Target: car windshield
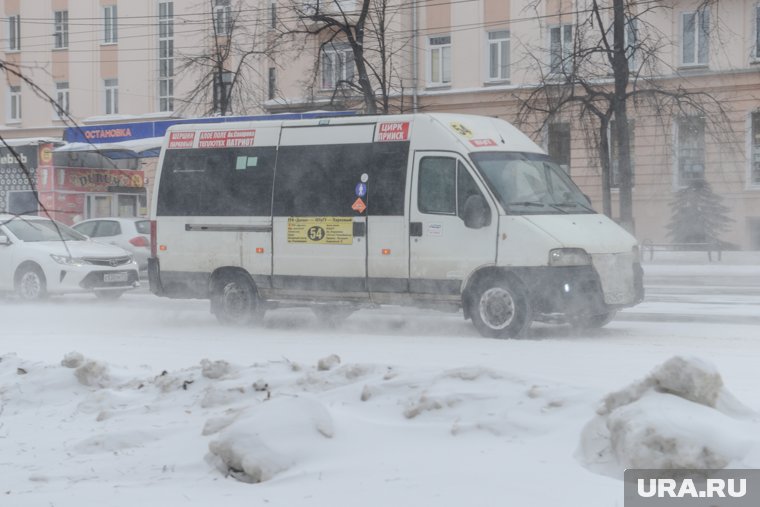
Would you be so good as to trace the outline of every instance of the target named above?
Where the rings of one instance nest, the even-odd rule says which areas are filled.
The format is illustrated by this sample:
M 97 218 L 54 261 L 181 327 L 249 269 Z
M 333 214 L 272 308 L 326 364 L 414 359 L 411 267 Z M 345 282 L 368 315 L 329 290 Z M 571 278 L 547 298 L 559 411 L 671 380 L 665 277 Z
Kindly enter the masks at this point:
M 81 241 L 86 240 L 86 237 L 66 226 L 60 223 L 49 220 L 15 218 L 4 224 L 7 229 L 15 236 L 19 239 L 26 242 L 57 241 L 65 240 L 68 241 Z
M 587 198 L 560 167 L 548 157 L 540 154 L 496 152 L 471 153 L 471 158 L 491 189 L 509 214 L 529 214 L 596 213 L 591 207 Z

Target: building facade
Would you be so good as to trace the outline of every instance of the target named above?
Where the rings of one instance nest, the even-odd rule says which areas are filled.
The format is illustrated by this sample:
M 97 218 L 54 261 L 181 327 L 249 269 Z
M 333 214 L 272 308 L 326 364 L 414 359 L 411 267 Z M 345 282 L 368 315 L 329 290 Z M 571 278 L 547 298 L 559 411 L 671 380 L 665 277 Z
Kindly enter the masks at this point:
M 326 31 L 307 15 L 317 12 L 357 19 L 360 0 L 225 0 L 153 0 L 133 3 L 120 0 L 47 0 L 38 2 L 2 0 L 1 32 L 7 76 L 0 85 L 3 138 L 60 138 L 68 122 L 89 125 L 222 114 L 265 114 L 323 109 L 367 109 L 358 90 L 356 53 L 345 33 Z M 656 3 L 628 1 L 623 39 L 631 72 L 640 77 L 637 86 L 656 86 L 661 102 L 639 96 L 628 104 L 632 163 L 632 201 L 636 235 L 641 241 L 668 242 L 667 226 L 675 193 L 696 180 L 708 181 L 727 207 L 732 221 L 721 238 L 742 248 L 760 249 L 760 4 L 754 0 L 739 0 L 726 4 L 689 0 L 665 0 Z M 598 48 L 597 23 L 589 24 L 589 4 L 580 0 L 495 0 L 406 2 L 373 0 L 373 5 L 386 5 L 382 45 L 369 35 L 365 42 L 367 63 L 386 79 L 372 82 L 377 93 L 385 89 L 390 112 L 439 111 L 490 115 L 517 122 L 556 158 L 600 209 L 603 195 L 597 119 L 569 106 L 545 115 L 523 113 L 532 92 L 556 89 L 569 75 L 604 91 L 613 83 Z M 612 140 L 610 167 L 612 216 L 619 219 L 617 144 Z M 686 91 L 692 97 L 675 106 L 662 97 Z M 612 1 L 601 9 L 600 18 L 611 29 Z M 383 45 L 385 58 L 371 49 Z

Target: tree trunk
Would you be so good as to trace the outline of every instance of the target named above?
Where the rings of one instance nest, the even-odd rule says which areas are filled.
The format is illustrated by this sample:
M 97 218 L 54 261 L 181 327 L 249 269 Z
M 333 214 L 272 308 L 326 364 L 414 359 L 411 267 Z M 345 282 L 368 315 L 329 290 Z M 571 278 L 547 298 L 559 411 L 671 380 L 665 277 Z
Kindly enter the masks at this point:
M 610 154 L 610 148 L 608 136 L 609 120 L 601 117 L 599 131 L 600 141 L 598 147 L 598 154 L 601 166 L 603 212 L 607 217 L 612 217 L 611 197 L 610 189 L 611 185 Z
M 615 84 L 613 107 L 618 146 L 618 154 L 620 214 L 619 219 L 620 224 L 630 232 L 634 232 L 632 196 L 632 180 L 630 154 L 630 147 L 629 126 L 627 118 L 627 91 L 629 80 L 629 70 L 624 37 L 626 27 L 625 6 L 624 0 L 613 0 L 614 26 L 614 47 L 612 64 Z

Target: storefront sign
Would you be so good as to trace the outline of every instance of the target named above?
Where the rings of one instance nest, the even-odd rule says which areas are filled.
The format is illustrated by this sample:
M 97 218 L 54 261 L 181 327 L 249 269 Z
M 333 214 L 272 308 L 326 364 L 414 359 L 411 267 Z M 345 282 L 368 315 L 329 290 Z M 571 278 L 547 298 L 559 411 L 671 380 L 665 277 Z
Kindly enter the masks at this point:
M 153 137 L 153 123 L 140 123 L 116 124 L 109 125 L 87 126 L 67 129 L 65 133 L 65 140 L 69 142 L 99 143 L 108 142 L 114 142 Z
M 72 168 L 56 168 L 57 173 L 56 190 L 67 190 L 89 192 L 106 192 L 112 187 L 119 187 L 140 188 L 144 186 L 144 171 L 122 170 L 86 169 Z
M 0 170 L 7 172 L 15 171 L 21 168 L 20 161 L 30 172 L 37 168 L 38 162 L 38 148 L 36 144 L 29 146 L 23 146 L 13 147 L 17 157 L 7 148 L 4 147 L 0 148 Z

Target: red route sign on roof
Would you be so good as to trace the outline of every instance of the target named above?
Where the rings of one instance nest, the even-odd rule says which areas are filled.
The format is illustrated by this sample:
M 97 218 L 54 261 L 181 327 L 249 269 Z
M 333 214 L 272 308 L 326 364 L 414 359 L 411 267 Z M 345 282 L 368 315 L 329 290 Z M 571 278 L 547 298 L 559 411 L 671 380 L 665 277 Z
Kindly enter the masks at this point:
M 215 131 L 205 131 L 200 133 L 198 148 L 215 148 L 238 147 L 249 147 L 254 145 L 255 129 L 249 130 Z

